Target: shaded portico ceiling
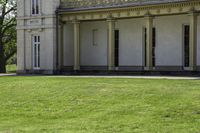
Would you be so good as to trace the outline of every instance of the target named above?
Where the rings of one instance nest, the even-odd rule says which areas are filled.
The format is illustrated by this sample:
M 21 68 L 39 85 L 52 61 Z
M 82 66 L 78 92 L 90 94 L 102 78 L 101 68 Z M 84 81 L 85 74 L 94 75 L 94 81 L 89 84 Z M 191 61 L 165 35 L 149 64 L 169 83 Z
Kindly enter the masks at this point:
M 191 1 L 196 1 L 194 0 L 61 0 L 61 4 L 59 8 L 59 9 L 67 11 L 87 10 L 94 9 L 111 8 L 128 7 L 140 6 L 149 5 L 165 4 L 170 3 L 186 2 Z

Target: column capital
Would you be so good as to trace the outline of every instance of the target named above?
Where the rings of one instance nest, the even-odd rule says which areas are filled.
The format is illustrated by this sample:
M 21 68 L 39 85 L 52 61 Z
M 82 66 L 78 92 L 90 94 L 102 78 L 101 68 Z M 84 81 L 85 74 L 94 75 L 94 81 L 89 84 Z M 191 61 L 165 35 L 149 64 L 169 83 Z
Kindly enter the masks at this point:
M 188 11 L 188 16 L 198 16 L 198 12 L 194 11 L 190 11 L 189 13 Z
M 116 21 L 114 17 L 110 14 L 109 16 L 108 14 L 107 20 L 108 22 L 112 22 Z
M 153 18 L 154 17 L 148 10 L 147 13 L 145 13 L 144 17 L 147 18 Z
M 75 19 L 71 21 L 73 22 L 71 23 L 76 24 L 80 24 L 80 21 L 76 19 Z
M 189 10 L 188 14 L 191 15 L 198 15 L 198 13 L 194 7 L 193 7 Z
M 105 21 L 110 22 L 115 22 L 117 20 L 114 18 L 107 18 L 107 20 Z
M 148 20 L 150 19 L 153 20 L 154 16 L 152 15 L 145 15 L 144 18 Z

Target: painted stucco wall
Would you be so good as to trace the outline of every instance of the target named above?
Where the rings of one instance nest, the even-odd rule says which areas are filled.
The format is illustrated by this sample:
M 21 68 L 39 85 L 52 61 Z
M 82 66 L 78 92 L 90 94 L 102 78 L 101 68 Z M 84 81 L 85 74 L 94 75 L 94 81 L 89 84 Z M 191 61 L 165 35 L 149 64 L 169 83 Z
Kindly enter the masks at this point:
M 189 24 L 189 19 L 188 15 L 177 15 L 175 16 L 171 16 L 155 17 L 154 20 L 154 24 L 153 24 L 156 29 L 156 50 L 155 48 L 156 56 L 156 66 L 183 66 L 183 24 Z M 119 66 L 144 66 L 144 37 L 143 32 L 146 22 L 144 18 L 136 18 L 132 19 L 116 20 L 116 27 L 119 31 Z M 97 21 L 95 22 L 85 22 L 81 23 L 80 34 L 80 40 L 81 66 L 107 66 L 107 21 Z M 73 25 L 69 23 L 68 26 L 65 26 L 65 58 L 64 56 L 66 66 L 73 66 Z M 98 32 L 98 45 L 96 46 L 93 45 L 92 36 L 92 32 L 95 28 Z M 198 65 L 200 65 L 200 41 L 199 36 L 198 39 Z M 198 36 L 200 35 L 200 17 L 198 17 Z
M 154 25 L 156 28 L 156 65 L 159 66 L 183 66 L 183 25 L 185 24 L 189 24 L 189 17 L 185 15 L 180 15 L 182 16 L 172 16 L 156 17 L 154 20 Z
M 26 70 L 31 71 L 33 70 L 33 51 L 32 36 L 37 35 L 39 35 L 41 39 L 41 45 L 40 43 L 41 51 L 40 58 L 41 62 L 41 66 L 40 69 L 46 71 L 46 73 L 52 73 L 56 68 L 56 64 L 57 60 L 56 55 L 56 22 L 55 11 L 58 6 L 60 1 L 58 0 L 40 0 L 40 14 L 38 15 L 31 15 L 31 0 L 19 0 L 17 1 L 18 7 L 18 11 L 17 28 L 18 32 L 17 39 L 17 45 L 18 49 L 17 56 L 18 64 L 17 68 L 19 72 L 26 71 Z
M 65 24 L 63 28 L 65 29 L 63 29 L 64 35 L 63 33 L 64 37 L 63 35 L 64 43 L 63 41 L 64 49 L 64 66 L 73 66 L 74 62 L 74 37 L 73 24 L 69 22 Z
M 81 23 L 80 28 L 80 52 L 81 58 L 80 56 L 81 66 L 107 66 L 107 25 L 106 21 L 98 21 L 96 22 L 85 22 Z M 97 45 L 93 45 L 93 37 L 92 39 L 93 30 L 97 30 Z
M 60 1 L 58 0 L 39 0 L 40 6 L 39 5 L 40 10 L 40 14 L 45 15 L 50 15 L 55 14 L 56 9 L 59 5 Z M 18 12 L 18 16 L 31 16 L 31 0 L 17 0 Z
M 142 19 L 140 18 L 141 19 L 136 18 L 138 19 L 134 19 L 118 20 L 116 23 L 116 29 L 120 30 L 119 31 L 119 65 L 122 66 L 142 66 L 143 64 L 143 30 L 144 22 L 145 22 L 143 18 Z
M 198 22 L 197 27 L 197 65 L 200 66 L 200 16 L 198 16 L 197 24 Z
M 17 49 L 18 67 L 17 69 L 21 71 L 26 70 L 33 70 L 33 58 L 32 52 L 33 48 L 32 43 L 32 35 L 41 35 L 41 70 L 56 70 L 57 61 L 56 40 L 56 24 L 55 11 L 59 4 L 60 0 L 41 0 L 40 12 L 41 14 L 34 16 L 31 15 L 31 0 L 17 0 L 18 4 L 17 35 Z M 183 24 L 189 24 L 189 19 L 190 19 L 188 15 L 175 15 L 171 16 L 160 16 L 154 18 L 154 27 L 156 27 L 156 66 L 183 66 Z M 80 66 L 107 66 L 108 51 L 107 42 L 108 41 L 107 32 L 108 29 L 106 20 L 102 21 L 95 21 L 81 22 L 80 27 Z M 122 19 L 116 20 L 116 27 L 119 31 L 119 66 L 144 66 L 144 41 L 143 30 L 146 24 L 145 18 L 133 18 L 129 19 Z M 64 66 L 73 66 L 74 59 L 73 36 L 73 24 L 70 22 L 66 22 L 63 29 L 64 31 L 63 37 L 64 47 L 63 49 L 64 53 Z M 198 29 L 197 40 L 198 44 L 197 49 L 197 63 L 200 67 L 200 15 L 198 18 L 198 24 L 197 31 Z M 93 40 L 92 36 L 93 30 L 97 30 L 97 45 L 93 45 Z

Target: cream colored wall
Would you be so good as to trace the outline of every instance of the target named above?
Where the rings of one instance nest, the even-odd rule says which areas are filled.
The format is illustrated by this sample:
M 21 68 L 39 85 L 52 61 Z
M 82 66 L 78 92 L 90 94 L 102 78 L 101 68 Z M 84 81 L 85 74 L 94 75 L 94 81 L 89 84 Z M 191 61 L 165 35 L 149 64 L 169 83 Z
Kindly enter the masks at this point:
M 170 16 L 156 17 L 154 20 L 154 25 L 156 28 L 156 65 L 159 66 L 183 66 L 183 24 L 189 24 L 189 17 L 186 15 L 181 15 L 179 16 Z
M 17 43 L 18 41 L 17 50 L 17 70 L 19 71 L 23 71 L 25 68 L 25 62 L 26 64 L 25 59 L 25 52 L 24 41 L 25 35 L 24 30 L 18 30 L 17 33 Z
M 119 65 L 122 66 L 142 66 L 143 64 L 143 32 L 143 28 L 145 24 L 145 22 L 143 18 L 139 18 L 134 19 L 118 20 L 117 19 L 116 25 L 116 29 L 119 29 Z
M 31 0 L 17 0 L 18 7 L 17 32 L 17 46 L 18 70 L 21 71 L 28 70 L 32 70 L 32 62 L 33 64 L 32 55 L 32 35 L 41 35 L 41 70 L 55 70 L 57 61 L 56 56 L 56 24 L 55 11 L 59 4 L 60 0 L 41 0 L 41 14 L 36 16 L 31 16 Z M 172 16 L 154 17 L 154 25 L 156 28 L 156 33 L 157 37 L 156 44 L 156 66 L 183 66 L 183 43 L 182 24 L 189 24 L 189 15 L 178 15 L 176 16 Z M 145 27 L 145 18 L 132 18 L 130 19 L 122 19 L 116 21 L 116 29 L 119 29 L 120 38 L 119 39 L 119 62 L 120 66 L 144 66 L 144 52 L 143 31 L 143 27 Z M 107 23 L 104 19 L 104 21 L 99 21 L 81 22 L 80 27 L 80 44 L 81 66 L 107 66 L 107 53 L 108 55 L 107 46 Z M 73 66 L 74 58 L 73 51 L 73 24 L 66 23 L 64 27 L 64 66 Z M 200 67 L 200 17 L 198 17 L 198 31 L 197 40 L 198 44 L 197 53 L 198 57 L 197 59 L 197 63 Z M 93 46 L 92 41 L 92 30 L 97 28 L 98 32 L 98 46 Z
M 55 15 L 56 8 L 59 6 L 60 1 L 58 0 L 39 0 L 40 4 L 40 14 L 43 15 Z M 16 6 L 20 7 L 18 9 L 18 16 L 31 16 L 31 0 L 17 0 L 18 5 Z M 24 14 L 22 13 L 23 11 L 24 13 Z M 25 6 L 22 5 L 24 4 Z M 23 7 L 25 8 L 22 8 Z
M 64 40 L 63 45 L 64 43 L 64 66 L 73 66 L 74 62 L 73 64 L 74 60 L 74 39 L 73 39 L 74 37 L 73 24 L 69 22 L 65 24 L 63 28 L 64 28 L 63 32 L 64 32 L 63 36 Z
M 94 22 L 85 22 L 81 23 L 80 34 L 80 48 L 81 58 L 81 66 L 107 66 L 107 22 L 105 21 L 98 21 Z M 98 44 L 95 46 L 93 45 L 92 36 L 92 32 L 95 28 L 97 31 L 97 40 Z
M 198 16 L 197 24 L 198 22 L 197 27 L 197 65 L 200 66 L 200 16 Z
M 55 11 L 58 6 L 60 1 L 58 0 L 41 0 L 40 3 L 40 14 L 38 15 L 31 15 L 31 0 L 18 0 L 17 3 L 18 4 L 17 25 L 18 34 L 17 39 L 18 55 L 17 53 L 18 61 L 18 71 L 33 70 L 33 57 L 32 52 L 33 48 L 32 43 L 32 36 L 35 35 L 40 35 L 41 39 L 41 45 L 40 43 L 41 51 L 40 59 L 41 61 L 41 65 L 40 69 L 43 70 L 49 71 L 49 73 L 54 72 L 52 71 L 56 69 L 56 61 L 57 63 L 56 54 L 56 22 Z
M 45 51 L 44 52 L 42 56 L 41 54 L 41 69 L 44 70 L 44 69 L 49 70 L 55 69 L 56 65 L 56 36 L 55 32 L 56 34 L 56 29 L 52 28 L 53 29 L 48 28 L 50 29 L 46 29 L 43 33 L 43 42 L 41 44 L 41 52 Z

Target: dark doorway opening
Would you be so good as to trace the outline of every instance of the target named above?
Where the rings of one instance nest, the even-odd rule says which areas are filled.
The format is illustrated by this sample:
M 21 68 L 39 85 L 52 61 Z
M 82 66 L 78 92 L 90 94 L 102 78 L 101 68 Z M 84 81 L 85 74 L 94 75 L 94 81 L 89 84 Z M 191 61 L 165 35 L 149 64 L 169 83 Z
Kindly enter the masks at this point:
M 152 64 L 154 68 L 156 64 L 156 56 L 155 52 L 156 44 L 156 28 L 153 28 L 152 31 Z M 147 66 L 146 62 L 147 60 L 146 55 L 147 57 L 147 30 L 145 27 L 144 32 L 144 39 L 145 47 L 144 45 L 145 55 L 144 53 L 145 59 L 145 66 Z
M 115 30 L 115 67 L 119 67 L 119 30 Z
M 189 67 L 190 58 L 189 57 L 189 52 L 190 48 L 189 50 L 190 36 L 190 26 L 188 25 L 184 25 L 184 67 Z

